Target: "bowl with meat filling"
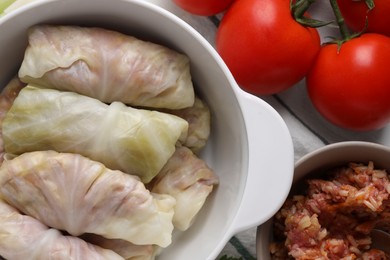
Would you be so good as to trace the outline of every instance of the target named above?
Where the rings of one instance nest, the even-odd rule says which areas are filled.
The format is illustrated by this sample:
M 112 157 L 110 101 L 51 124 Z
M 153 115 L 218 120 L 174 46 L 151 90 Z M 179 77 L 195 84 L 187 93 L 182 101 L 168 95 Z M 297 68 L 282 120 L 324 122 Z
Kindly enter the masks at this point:
M 325 146 L 304 156 L 296 162 L 293 185 L 288 198 L 272 219 L 259 226 L 257 233 L 257 251 L 258 259 L 389 259 L 388 252 L 383 251 L 374 243 L 370 231 L 378 229 L 386 232 L 390 232 L 390 174 L 390 148 L 380 144 L 358 141 L 346 141 Z
M 293 150 L 291 137 L 283 120 L 275 110 L 261 99 L 242 91 L 212 46 L 190 26 L 173 14 L 151 3 L 141 0 L 43 0 L 24 5 L 0 18 L 0 87 L 1 152 L 0 179 L 0 255 L 7 259 L 167 259 L 215 259 L 231 237 L 238 232 L 265 222 L 281 207 L 291 186 L 293 174 Z

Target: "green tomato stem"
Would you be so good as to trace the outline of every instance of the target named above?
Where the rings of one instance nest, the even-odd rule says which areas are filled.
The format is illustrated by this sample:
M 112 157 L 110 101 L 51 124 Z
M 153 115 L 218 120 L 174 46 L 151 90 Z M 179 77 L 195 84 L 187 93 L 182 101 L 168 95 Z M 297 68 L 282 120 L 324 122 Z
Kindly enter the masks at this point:
M 365 0 L 365 2 L 370 12 L 375 6 L 374 0 Z
M 291 0 L 291 5 L 293 5 L 293 9 L 292 7 L 294 17 L 297 18 L 302 18 L 309 8 L 316 0 L 297 0 L 294 5 Z
M 345 22 L 344 18 L 341 13 L 340 9 L 338 5 L 337 0 L 330 0 L 330 2 L 334 15 L 336 19 L 337 24 L 339 28 L 340 33 L 343 39 L 341 40 L 347 40 L 351 38 L 352 36 Z
M 331 21 L 323 21 L 315 19 L 310 18 L 312 17 L 306 16 L 306 11 L 307 13 L 312 4 L 313 4 L 318 0 L 290 0 L 290 7 L 291 13 L 295 20 L 297 22 L 302 25 L 306 27 L 317 28 L 325 26 L 333 22 Z

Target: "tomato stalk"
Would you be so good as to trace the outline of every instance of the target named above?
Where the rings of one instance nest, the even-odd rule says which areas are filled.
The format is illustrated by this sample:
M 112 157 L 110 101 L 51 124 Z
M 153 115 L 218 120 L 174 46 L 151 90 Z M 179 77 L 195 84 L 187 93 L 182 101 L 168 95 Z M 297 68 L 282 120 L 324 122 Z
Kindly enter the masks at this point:
M 342 41 L 345 41 L 351 38 L 352 38 L 352 36 L 349 29 L 346 24 L 343 16 L 338 5 L 337 0 L 330 0 L 330 3 L 334 14 L 336 19 L 336 22 L 339 28 L 340 33 L 342 37 Z
M 293 16 L 295 20 L 299 23 L 304 26 L 315 28 L 321 27 L 331 23 L 333 22 L 326 22 L 314 19 L 311 18 L 306 16 L 306 14 L 311 5 L 317 1 L 315 0 L 291 0 L 290 3 L 290 9 Z
M 331 7 L 337 23 L 341 37 L 341 39 L 339 40 L 334 40 L 333 43 L 336 43 L 340 49 L 342 44 L 352 39 L 360 36 L 364 33 L 367 28 L 368 24 L 368 19 L 366 16 L 366 22 L 364 28 L 359 32 L 353 33 L 347 25 L 339 7 L 337 0 L 329 0 L 330 2 Z M 374 8 L 375 4 L 374 5 L 374 0 L 365 0 L 367 6 L 372 6 L 370 7 Z M 369 9 L 369 11 L 372 10 L 372 9 Z
M 305 14 L 310 7 L 316 0 L 298 0 L 294 2 L 292 0 L 290 3 L 290 7 L 292 11 L 295 18 L 298 19 L 304 17 Z
M 317 20 L 306 16 L 306 13 L 312 4 L 316 3 L 316 0 L 290 0 L 290 6 L 291 12 L 293 16 L 296 21 L 304 26 L 315 28 L 325 26 L 334 22 L 335 21 L 329 21 L 329 22 Z M 368 25 L 368 21 L 366 17 L 366 22 L 365 26 L 361 32 L 356 33 L 352 34 L 350 28 L 346 24 L 343 16 L 338 5 L 337 0 L 329 0 L 334 15 L 336 20 L 337 25 L 339 29 L 342 39 L 334 41 L 333 42 L 340 44 L 353 38 L 360 36 L 366 29 Z M 374 0 L 361 0 L 365 2 L 368 8 L 368 11 L 371 11 L 375 6 Z
M 375 6 L 374 0 L 365 0 L 365 2 L 367 6 L 369 11 L 371 11 Z

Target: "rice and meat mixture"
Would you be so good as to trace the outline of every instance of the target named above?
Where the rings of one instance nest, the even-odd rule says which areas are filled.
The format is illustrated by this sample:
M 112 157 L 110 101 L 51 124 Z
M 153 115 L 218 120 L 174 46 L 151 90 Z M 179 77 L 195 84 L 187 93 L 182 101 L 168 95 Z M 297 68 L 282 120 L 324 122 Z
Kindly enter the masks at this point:
M 354 163 L 330 171 L 320 179 L 308 179 L 304 193 L 288 198 L 283 206 L 274 217 L 274 241 L 270 246 L 270 251 L 273 259 L 355 259 L 390 259 L 384 252 L 371 248 L 370 231 L 374 228 L 390 231 L 390 185 L 389 176 L 386 171 L 375 169 L 372 161 L 366 165 Z

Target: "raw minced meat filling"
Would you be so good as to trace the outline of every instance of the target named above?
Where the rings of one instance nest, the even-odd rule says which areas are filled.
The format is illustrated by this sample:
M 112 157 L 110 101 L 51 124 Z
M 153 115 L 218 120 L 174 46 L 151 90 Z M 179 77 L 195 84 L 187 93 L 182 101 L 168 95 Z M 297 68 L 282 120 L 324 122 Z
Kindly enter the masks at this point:
M 383 229 L 387 231 L 390 229 L 390 185 L 389 176 L 385 170 L 375 169 L 372 161 L 368 165 L 352 163 L 344 167 L 338 167 L 326 173 L 323 179 L 306 179 L 307 189 L 303 192 L 288 198 L 283 206 L 274 217 L 274 241 L 270 246 L 270 251 L 273 259 L 390 259 L 384 252 L 371 247 L 370 231 L 374 228 Z

